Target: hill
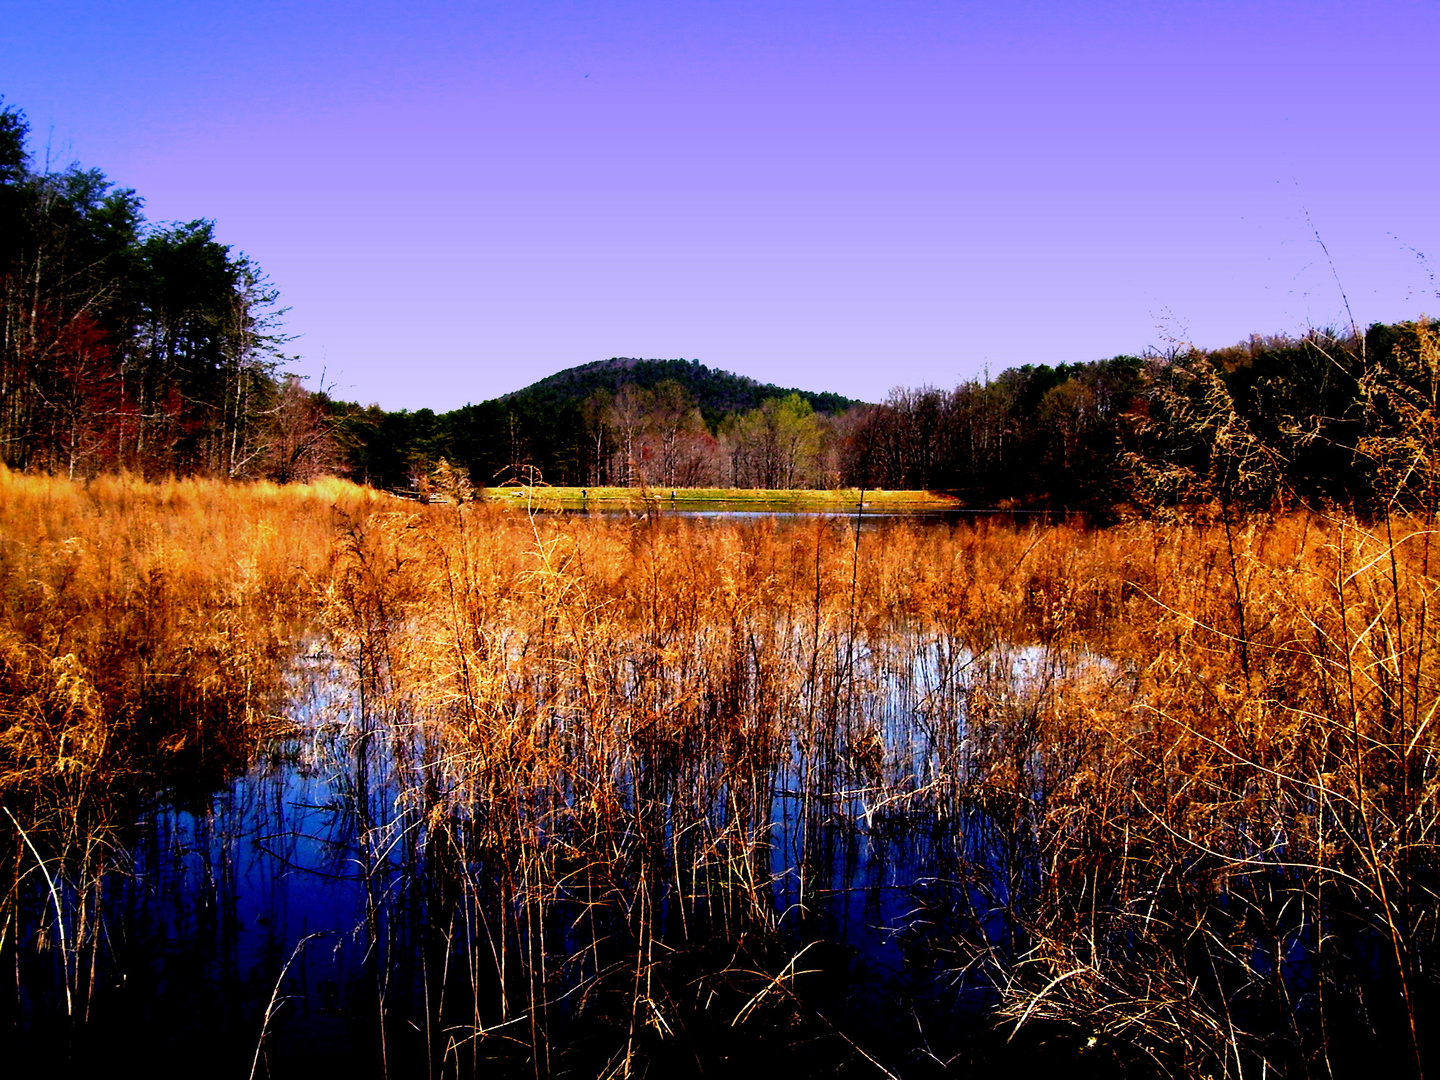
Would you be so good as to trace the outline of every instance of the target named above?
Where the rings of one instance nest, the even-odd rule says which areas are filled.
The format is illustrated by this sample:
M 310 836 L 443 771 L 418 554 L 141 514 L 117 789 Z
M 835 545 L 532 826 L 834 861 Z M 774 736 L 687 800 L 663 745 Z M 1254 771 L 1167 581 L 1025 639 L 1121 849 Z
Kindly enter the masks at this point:
M 673 380 L 685 388 L 695 400 L 708 424 L 714 425 L 724 415 L 756 409 L 767 399 L 799 394 L 818 412 L 837 414 L 859 403 L 836 393 L 785 388 L 707 366 L 695 360 L 612 358 L 566 369 L 497 399 L 513 406 L 528 404 L 560 407 L 583 401 L 597 390 L 617 391 L 625 383 L 648 389 L 665 380 Z
M 338 412 L 345 415 L 345 455 L 350 474 L 390 487 L 404 487 L 416 471 L 441 458 L 463 467 L 482 485 L 530 468 L 548 483 L 595 487 L 643 468 L 658 482 L 680 484 L 676 454 L 688 454 L 695 480 L 710 480 L 718 468 L 721 427 L 743 417 L 759 415 L 764 405 L 797 395 L 817 414 L 837 416 L 858 403 L 839 394 L 785 388 L 683 359 L 612 358 L 566 369 L 505 395 L 438 415 L 427 409 L 391 413 L 340 403 Z M 657 413 L 620 422 L 607 405 L 590 402 L 598 391 L 616 394 L 626 385 L 649 391 L 667 380 L 680 385 L 700 416 L 673 416 L 668 434 L 658 432 L 665 423 Z M 824 416 L 801 422 L 805 431 L 818 430 Z M 663 467 L 651 466 L 648 458 L 657 453 L 666 459 Z M 761 426 L 783 422 L 771 416 Z

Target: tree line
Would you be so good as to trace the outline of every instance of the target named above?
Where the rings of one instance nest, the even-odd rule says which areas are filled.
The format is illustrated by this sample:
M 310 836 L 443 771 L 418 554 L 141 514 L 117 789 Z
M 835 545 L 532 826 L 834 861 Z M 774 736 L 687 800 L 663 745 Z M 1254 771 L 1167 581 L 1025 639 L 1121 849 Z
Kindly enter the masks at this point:
M 1421 320 L 1349 331 L 1315 330 L 1300 336 L 1255 337 L 1234 347 L 1212 350 L 1184 346 L 1165 354 L 1050 367 L 1043 365 L 1009 369 L 993 380 L 964 381 L 952 390 L 898 390 L 856 425 L 848 458 L 852 477 L 880 486 L 949 490 L 977 505 L 1031 505 L 1100 512 L 1128 509 L 1143 512 L 1208 503 L 1259 509 L 1296 505 L 1374 510 L 1388 506 L 1435 508 L 1440 378 L 1440 323 Z
M 650 388 L 624 382 L 614 391 L 599 388 L 581 400 L 562 403 L 494 400 L 438 415 L 428 410 L 394 413 L 348 406 L 344 425 L 346 456 L 353 477 L 395 489 L 411 486 L 440 460 L 465 469 L 476 485 L 492 486 L 514 481 L 574 486 L 626 486 L 798 488 L 836 486 L 842 481 L 837 455 L 844 442 L 836 434 L 851 416 L 821 414 L 799 393 L 766 399 L 754 409 L 724 414 L 714 425 L 707 423 L 694 395 L 676 380 L 665 380 Z
M 0 457 L 8 466 L 82 477 L 121 468 L 146 474 L 302 477 L 326 468 L 324 406 L 294 376 L 284 374 L 278 293 L 252 261 L 217 241 L 211 220 L 153 224 L 143 215 L 143 201 L 133 190 L 116 186 L 98 168 L 36 168 L 28 147 L 28 124 L 21 110 L 0 103 Z
M 943 388 L 897 388 L 880 404 L 853 403 L 826 413 L 796 392 L 767 398 L 754 408 L 714 413 L 682 379 L 668 378 L 646 388 L 626 381 L 569 396 L 519 394 L 442 414 L 335 406 L 346 413 L 344 457 L 354 477 L 393 487 L 405 487 L 443 458 L 483 487 L 511 479 L 574 486 L 622 485 L 926 489 L 952 493 L 976 508 L 1039 508 L 1109 514 L 1209 503 L 1259 509 L 1301 504 L 1318 507 L 1434 506 L 1440 398 L 1440 324 L 1424 320 L 1347 331 L 1315 330 L 1300 336 L 1258 336 L 1233 347 L 1208 350 L 1183 345 L 1167 352 L 1060 365 L 1027 365 Z
M 833 432 L 856 402 L 836 394 L 782 388 L 685 360 L 639 360 L 615 358 L 566 370 L 509 395 L 439 414 L 427 409 L 394 413 L 352 404 L 330 403 L 343 418 L 345 453 L 353 477 L 390 488 L 410 486 L 439 460 L 465 468 L 476 485 L 489 486 L 516 479 L 568 486 L 635 485 L 781 487 L 832 486 L 839 481 L 838 440 Z
M 1176 505 L 1434 507 L 1440 395 L 1440 330 L 1429 320 L 1260 338 L 1213 351 L 1190 347 L 1083 363 L 1027 365 L 945 388 L 898 388 L 879 404 L 766 385 L 690 361 L 612 359 L 569 369 L 514 394 L 444 413 L 386 410 L 331 399 L 285 371 L 279 295 L 255 263 L 216 240 L 212 221 L 148 223 L 140 197 L 93 168 L 35 168 L 24 114 L 0 102 L 0 459 L 8 466 L 83 477 L 113 470 L 303 480 L 330 471 L 394 490 L 414 486 L 443 461 L 483 487 L 515 480 L 563 485 L 914 488 L 951 492 L 975 507 L 1154 513 Z

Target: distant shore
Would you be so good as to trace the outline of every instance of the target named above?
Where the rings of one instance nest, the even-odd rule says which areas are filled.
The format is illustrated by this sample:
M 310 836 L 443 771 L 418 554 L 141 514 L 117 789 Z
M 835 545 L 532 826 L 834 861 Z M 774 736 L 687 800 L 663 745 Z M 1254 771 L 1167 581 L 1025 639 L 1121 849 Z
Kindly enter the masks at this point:
M 625 509 L 655 506 L 689 509 L 832 510 L 878 509 L 895 510 L 923 510 L 957 508 L 963 505 L 957 498 L 923 490 L 797 489 L 781 490 L 722 488 L 616 487 L 551 487 L 543 486 L 509 486 L 480 489 L 476 495 L 483 500 L 565 509 Z

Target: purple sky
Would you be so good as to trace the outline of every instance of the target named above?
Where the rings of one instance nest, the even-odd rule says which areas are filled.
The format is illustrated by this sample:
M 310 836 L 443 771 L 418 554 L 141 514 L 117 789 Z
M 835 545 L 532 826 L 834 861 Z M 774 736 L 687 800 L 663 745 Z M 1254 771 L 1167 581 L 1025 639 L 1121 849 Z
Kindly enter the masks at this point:
M 99 168 L 144 196 L 151 220 L 216 218 L 220 238 L 253 257 L 283 292 L 298 370 L 333 383 L 335 395 L 394 408 L 450 408 L 510 391 L 564 367 L 613 356 L 686 357 L 769 381 L 878 400 L 894 385 L 940 384 L 1019 364 L 1093 359 L 1183 340 L 1218 347 L 1249 335 L 1345 323 L 1337 273 L 1360 324 L 1439 313 L 1440 207 L 1437 62 L 1440 6 L 1434 3 L 925 3 L 903 0 L 436 3 L 0 1 L 0 93 L 30 116 L 37 150 Z

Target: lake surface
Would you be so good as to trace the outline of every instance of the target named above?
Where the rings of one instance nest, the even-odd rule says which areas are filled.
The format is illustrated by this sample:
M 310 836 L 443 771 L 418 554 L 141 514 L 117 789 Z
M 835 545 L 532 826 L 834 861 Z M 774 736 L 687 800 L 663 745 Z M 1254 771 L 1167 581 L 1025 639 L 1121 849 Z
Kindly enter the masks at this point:
M 961 865 L 1004 863 L 1017 857 L 980 809 L 955 800 L 956 769 L 965 769 L 964 701 L 978 674 L 1035 689 L 1067 663 L 1033 648 L 979 659 L 936 640 L 915 639 L 901 648 L 851 648 L 849 685 L 832 685 L 833 728 L 866 745 L 867 762 L 844 766 L 814 727 L 779 733 L 779 757 L 737 792 L 733 776 L 708 794 L 714 804 L 678 811 L 689 793 L 637 772 L 624 782 L 635 815 L 664 812 L 653 838 L 636 840 L 634 819 L 614 846 L 656 842 L 674 849 L 656 862 L 676 879 L 666 886 L 628 878 L 598 891 L 558 873 L 541 904 L 497 885 L 490 848 L 453 859 L 442 847 L 459 832 L 432 832 L 419 791 L 437 765 L 436 749 L 410 728 L 367 712 L 358 686 L 338 657 L 322 650 L 295 663 L 290 711 L 295 733 L 256 748 L 253 764 L 213 794 L 139 792 L 140 811 L 117 831 L 100 887 L 106 947 L 92 953 L 93 981 L 44 947 L 26 955 L 20 1023 L 38 1036 L 69 1040 L 75 1060 L 100 1067 L 114 1041 L 141 1038 L 159 1075 L 207 1059 L 219 1075 L 297 1075 L 340 1066 L 358 1075 L 534 1075 L 532 1013 L 493 1004 L 528 992 L 509 985 L 498 953 L 528 942 L 556 967 L 544 978 L 549 1071 L 586 1076 L 614 1067 L 618 1033 L 640 1025 L 651 1069 L 704 1061 L 712 1074 L 731 1075 L 779 1061 L 796 1075 L 882 1075 L 874 1054 L 902 1073 L 927 1076 L 926 1048 L 953 1046 L 989 1000 L 983 981 L 951 972 L 943 954 L 946 912 L 996 902 L 962 882 Z M 663 977 L 709 985 L 715 1005 L 671 1005 L 683 992 L 634 991 L 652 1011 L 638 1021 L 616 1016 L 603 997 L 635 943 L 615 942 L 636 926 L 636 889 L 649 897 L 645 946 L 679 955 Z M 534 844 L 576 845 L 562 807 L 544 820 Z M 36 920 L 24 933 L 42 939 L 51 923 L 40 881 L 33 879 Z M 84 984 L 83 1015 L 65 1018 L 64 990 Z M 479 924 L 543 913 L 543 928 Z M 987 931 L 1002 937 L 1006 920 L 992 912 Z M 577 797 L 556 789 L 557 806 Z
M 982 1073 L 1161 1076 L 1414 1075 L 1429 1053 L 1436 1002 L 1433 687 L 1430 551 L 1320 518 L 1199 526 L 912 528 L 893 519 L 812 516 L 587 521 L 466 506 L 310 506 L 302 543 L 264 496 L 219 513 L 145 509 L 115 541 L 104 517 L 50 527 L 61 538 L 11 562 L 3 746 L 0 1043 L 15 1056 L 39 1046 L 55 1072 L 107 1074 L 133 1062 L 149 1075 L 302 1076 L 327 1068 L 359 1077 L 954 1076 Z

